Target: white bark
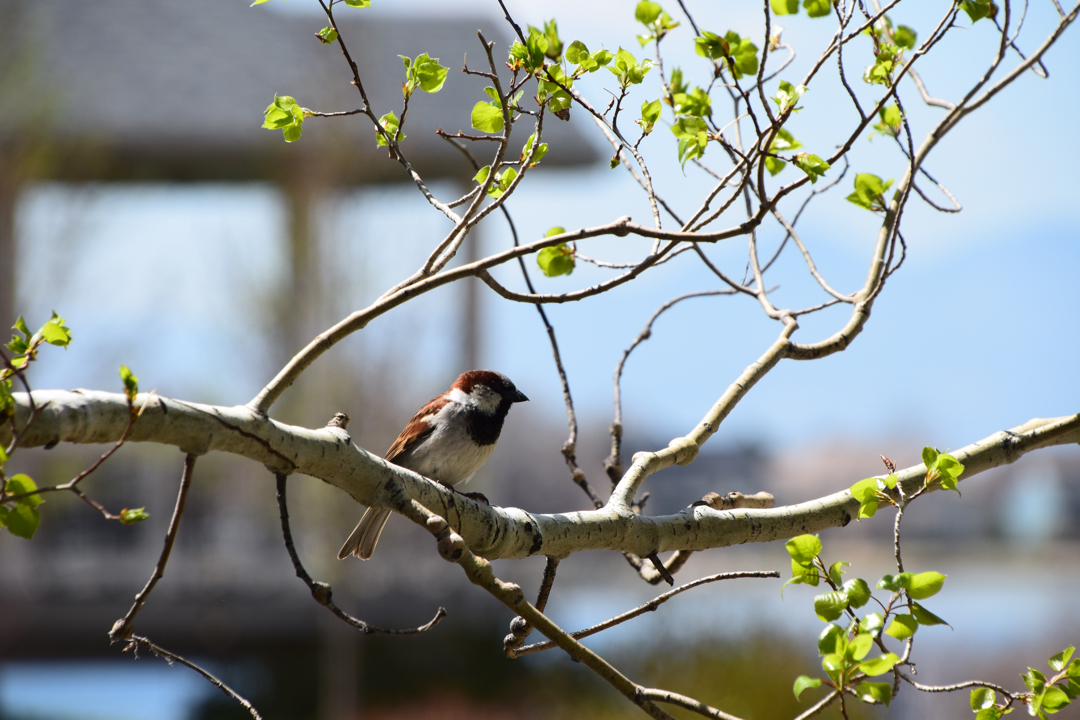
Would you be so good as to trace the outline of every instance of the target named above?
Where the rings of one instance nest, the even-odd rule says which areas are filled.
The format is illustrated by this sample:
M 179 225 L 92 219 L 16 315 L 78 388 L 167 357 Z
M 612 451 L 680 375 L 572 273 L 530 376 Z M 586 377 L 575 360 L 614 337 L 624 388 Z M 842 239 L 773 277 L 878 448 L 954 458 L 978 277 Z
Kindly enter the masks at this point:
M 335 427 L 314 430 L 286 425 L 258 415 L 246 406 L 219 407 L 142 394 L 135 403 L 146 408 L 132 429 L 130 440 L 174 445 L 185 453 L 229 452 L 264 464 L 270 473 L 303 473 L 342 489 L 361 504 L 392 507 L 398 488 L 449 522 L 477 555 L 488 559 L 525 557 L 536 554 L 564 557 L 578 551 L 603 549 L 631 552 L 640 556 L 675 550 L 702 550 L 752 542 L 766 542 L 845 525 L 855 517 L 859 505 L 846 490 L 800 504 L 768 509 L 714 510 L 706 506 L 690 507 L 672 516 L 637 516 L 617 501 L 602 509 L 547 515 L 532 514 L 522 509 L 486 506 L 392 464 L 352 443 L 348 431 Z M 21 432 L 20 447 L 34 447 L 62 443 L 115 443 L 126 429 L 129 415 L 125 395 L 86 390 L 62 391 L 34 391 L 38 414 L 31 426 Z M 1028 452 L 1048 446 L 1080 443 L 1079 415 L 1033 420 L 1010 430 L 1002 431 L 951 453 L 965 466 L 964 481 L 986 470 L 1013 462 Z M 926 468 L 921 464 L 898 472 L 909 495 L 921 484 Z M 29 395 L 17 393 L 16 427 L 24 428 L 30 415 Z M 638 472 L 655 454 L 639 452 L 627 475 Z M 0 429 L 0 444 L 11 440 L 7 424 Z M 861 478 L 837 478 L 837 486 L 846 487 Z

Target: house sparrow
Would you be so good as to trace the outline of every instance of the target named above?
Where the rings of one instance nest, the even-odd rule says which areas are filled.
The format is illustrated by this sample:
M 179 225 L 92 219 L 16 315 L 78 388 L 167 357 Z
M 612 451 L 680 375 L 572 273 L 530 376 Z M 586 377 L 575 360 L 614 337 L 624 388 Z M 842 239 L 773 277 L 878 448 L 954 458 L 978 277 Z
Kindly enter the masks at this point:
M 463 373 L 444 394 L 430 401 L 415 414 L 384 456 L 390 462 L 451 487 L 468 479 L 487 461 L 493 451 L 511 404 L 528 400 L 505 375 L 488 370 L 476 370 Z M 388 508 L 368 508 L 361 520 L 338 553 L 339 560 L 354 554 L 361 559 L 370 558 L 391 512 Z

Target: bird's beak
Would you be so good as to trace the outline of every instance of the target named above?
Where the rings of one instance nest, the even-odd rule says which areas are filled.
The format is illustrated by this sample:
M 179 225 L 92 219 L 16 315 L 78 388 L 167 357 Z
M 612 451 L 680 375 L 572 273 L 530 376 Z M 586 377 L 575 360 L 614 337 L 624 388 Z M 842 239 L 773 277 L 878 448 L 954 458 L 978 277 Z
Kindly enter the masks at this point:
M 515 389 L 515 393 L 509 397 L 511 403 L 524 402 L 529 400 L 529 398 L 519 391 Z

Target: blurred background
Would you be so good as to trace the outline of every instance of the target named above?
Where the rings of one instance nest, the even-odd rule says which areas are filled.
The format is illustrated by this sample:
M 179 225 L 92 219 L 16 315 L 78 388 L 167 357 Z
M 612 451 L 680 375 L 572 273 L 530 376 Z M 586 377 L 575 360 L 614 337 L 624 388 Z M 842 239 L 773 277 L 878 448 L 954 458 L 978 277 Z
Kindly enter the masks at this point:
M 412 272 L 449 227 L 375 144 L 365 120 L 309 118 L 297 144 L 258 126 L 275 93 L 323 112 L 360 105 L 341 54 L 313 37 L 326 24 L 314 2 L 111 0 L 0 0 L 0 320 L 41 325 L 55 308 L 76 338 L 66 353 L 48 347 L 29 376 L 34 388 L 121 389 L 116 369 L 123 362 L 159 394 L 212 404 L 244 404 L 313 336 Z M 904 218 L 909 255 L 875 306 L 874 317 L 849 351 L 816 363 L 782 363 L 751 392 L 692 466 L 664 471 L 647 482 L 649 513 L 674 513 L 708 491 L 773 492 L 782 505 L 829 494 L 882 470 L 879 453 L 907 467 L 926 444 L 952 450 L 1029 419 L 1075 413 L 1080 395 L 1072 314 L 1080 305 L 1073 169 L 1062 158 L 1079 104 L 1073 88 L 1080 49 L 1071 29 L 1046 57 L 1050 78 L 1024 77 L 945 139 L 927 167 L 966 208 L 946 216 L 913 199 Z M 297 476 L 288 483 L 298 549 L 313 577 L 332 583 L 338 604 L 376 626 L 416 626 L 445 606 L 450 616 L 432 632 L 402 639 L 359 635 L 316 605 L 294 575 L 280 539 L 272 477 L 261 468 L 225 456 L 201 458 L 168 573 L 135 623 L 137 632 L 212 669 L 272 719 L 625 717 L 637 712 L 588 672 L 554 653 L 507 661 L 500 650 L 511 616 L 434 554 L 427 534 L 394 520 L 371 562 L 334 559 L 361 509 L 321 482 Z M 110 509 L 146 506 L 151 519 L 130 528 L 107 522 L 76 498 L 50 496 L 34 542 L 0 535 L 0 719 L 181 719 L 246 718 L 244 711 L 189 670 L 109 645 L 106 633 L 151 573 L 174 502 L 182 457 L 175 449 L 131 445 L 112 458 L 83 487 Z M 1080 639 L 1080 450 L 1046 450 L 914 506 L 905 519 L 907 568 L 950 575 L 930 608 L 953 626 L 920 631 L 915 653 L 921 682 L 942 684 L 977 678 L 1020 688 L 1019 674 Z M 532 400 L 512 412 L 496 454 L 467 488 L 532 512 L 564 512 L 589 506 L 563 465 L 565 413 L 546 335 L 533 307 L 505 302 L 472 281 L 437 290 L 378 320 L 322 357 L 273 409 L 276 420 L 316 427 L 343 410 L 357 444 L 381 454 L 414 411 L 468 367 L 506 372 Z M 703 587 L 591 642 L 637 681 L 690 694 L 747 718 L 791 717 L 800 710 L 789 689 L 795 675 L 819 673 L 811 589 L 752 579 Z M 400 110 L 401 55 L 438 57 L 452 70 L 441 94 L 413 96 L 404 149 L 440 199 L 460 197 L 474 171 L 433 129 L 464 130 L 484 85 L 456 70 L 482 61 L 478 27 L 503 58 L 511 35 L 496 3 L 375 2 L 371 9 L 340 9 L 340 24 L 378 113 Z M 623 384 L 626 457 L 685 433 L 779 330 L 746 298 L 700 298 L 675 306 L 628 361 Z M 656 307 L 678 294 L 717 286 L 685 255 L 618 291 L 569 306 L 549 306 L 582 425 L 577 454 L 594 488 L 604 491 L 614 365 Z M 569 228 L 650 217 L 643 193 L 624 172 L 608 170 L 609 148 L 587 117 L 573 110 L 570 123 L 545 122 L 550 152 L 508 205 L 524 242 L 557 225 Z M 566 628 L 583 628 L 657 595 L 614 553 L 582 553 L 562 563 L 549 611 Z M 810 206 L 799 225 L 821 271 L 844 292 L 863 283 L 878 217 L 844 201 L 852 176 Z M 632 2 L 534 3 L 506 2 L 521 25 L 557 18 L 563 40 L 639 53 Z M 955 100 L 983 71 L 997 44 L 986 22 L 954 31 L 921 70 L 932 94 Z M 855 116 L 842 88 L 823 70 L 789 127 L 810 151 L 827 157 Z M 889 513 L 857 526 L 822 533 L 826 555 L 872 583 L 891 568 Z M 679 169 L 672 136 L 661 126 L 641 144 L 660 193 L 685 214 L 711 185 L 697 168 Z M 789 570 L 782 542 L 695 555 L 678 579 L 737 569 Z M 99 446 L 20 451 L 9 467 L 49 485 L 72 477 L 103 452 Z M 833 30 L 831 22 L 787 17 L 784 39 L 799 51 L 783 78 L 802 78 Z M 971 717 L 966 695 L 921 697 L 906 687 L 889 712 L 894 719 Z M 795 307 L 824 300 L 794 254 L 777 264 L 775 302 Z M 904 158 L 882 137 L 855 146 L 851 170 L 899 178 Z M 703 28 L 760 35 L 761 8 L 706 8 L 694 15 Z M 692 83 L 707 80 L 684 25 L 665 40 L 667 68 L 681 64 Z M 507 224 L 494 215 L 469 237 L 465 260 L 512 243 Z M 625 263 L 647 252 L 647 241 L 615 238 L 581 246 L 589 256 Z M 531 267 L 540 293 L 589 286 L 611 273 L 580 263 L 572 276 L 550 280 Z M 498 575 L 535 593 L 544 561 L 496 562 Z M 1035 49 L 1056 19 L 1049 5 L 1031 8 L 1019 46 Z M 798 339 L 809 343 L 833 333 L 846 317 L 840 310 L 805 318 Z M 940 115 L 902 85 L 917 141 Z M 943 9 L 923 4 L 892 15 L 925 36 Z M 709 249 L 714 260 L 741 277 L 746 248 L 740 241 Z M 602 71 L 579 82 L 594 104 L 604 105 L 613 77 Z M 866 44 L 846 56 L 848 77 L 858 78 L 869 51 Z M 650 74 L 628 107 L 659 96 L 656 76 Z M 520 271 L 509 264 L 494 275 L 520 290 Z M 783 235 L 774 225 L 761 230 L 762 247 L 775 247 Z

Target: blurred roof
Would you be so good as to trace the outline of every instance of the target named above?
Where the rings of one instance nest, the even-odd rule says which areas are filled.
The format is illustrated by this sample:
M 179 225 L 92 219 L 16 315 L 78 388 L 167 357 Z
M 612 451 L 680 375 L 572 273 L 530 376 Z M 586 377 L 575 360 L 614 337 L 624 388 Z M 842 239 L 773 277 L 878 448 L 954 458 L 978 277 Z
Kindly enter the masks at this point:
M 265 6 L 250 8 L 246 0 L 139 0 L 48 0 L 0 0 L 0 25 L 7 25 L 5 94 L 11 93 L 12 68 L 20 68 L 15 97 L 54 150 L 37 177 L 66 180 L 276 180 L 299 160 L 328 161 L 338 183 L 362 183 L 404 179 L 400 165 L 374 144 L 374 131 L 365 117 L 307 119 L 300 142 L 286 145 L 280 132 L 260 129 L 264 110 L 276 94 L 293 95 L 302 106 L 322 111 L 353 110 L 362 103 L 339 47 L 321 45 L 315 34 L 327 21 L 314 15 L 280 13 Z M 433 133 L 436 128 L 470 131 L 470 109 L 483 95 L 484 79 L 459 72 L 467 52 L 471 68 L 487 69 L 477 30 L 496 43 L 495 58 L 505 58 L 509 38 L 499 17 L 390 18 L 343 6 L 337 12 L 338 27 L 349 48 L 376 113 L 401 112 L 402 55 L 430 54 L 451 69 L 445 87 L 435 96 L 417 91 L 410 104 L 404 147 L 407 157 L 424 177 L 470 177 L 474 172 L 456 149 Z M 575 127 L 552 119 L 544 129 L 551 148 L 544 165 L 573 165 L 595 160 L 598 154 Z M 532 129 L 525 117 L 513 140 L 522 144 Z M 489 152 L 494 144 L 482 142 L 476 151 Z

